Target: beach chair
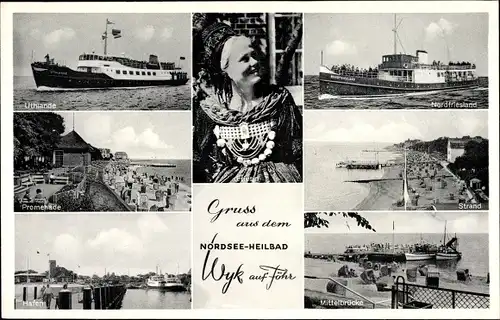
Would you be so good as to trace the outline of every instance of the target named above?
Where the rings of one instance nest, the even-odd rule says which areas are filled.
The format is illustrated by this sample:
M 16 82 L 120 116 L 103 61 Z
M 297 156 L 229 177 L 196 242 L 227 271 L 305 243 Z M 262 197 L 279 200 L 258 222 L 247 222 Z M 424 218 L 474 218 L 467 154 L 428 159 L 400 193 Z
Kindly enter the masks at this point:
M 45 179 L 43 174 L 34 174 L 36 175 L 31 175 L 31 180 L 36 184 L 41 184 L 45 183 Z
M 27 187 L 29 187 L 35 185 L 35 184 L 32 180 L 29 174 L 22 174 L 21 176 L 20 174 L 21 185 Z

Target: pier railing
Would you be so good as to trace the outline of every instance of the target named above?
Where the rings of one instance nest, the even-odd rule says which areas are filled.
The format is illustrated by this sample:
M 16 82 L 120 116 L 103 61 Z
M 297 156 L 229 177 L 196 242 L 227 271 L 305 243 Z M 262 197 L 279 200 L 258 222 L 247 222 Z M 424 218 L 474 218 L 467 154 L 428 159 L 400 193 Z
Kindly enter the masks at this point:
M 457 308 L 462 309 L 476 309 L 489 308 L 490 304 L 490 295 L 485 293 L 463 291 L 409 283 L 405 282 L 403 277 L 399 277 L 393 287 L 392 285 L 392 308 L 396 309 L 402 307 L 403 309 L 407 308 L 414 309 L 420 308 L 453 309 Z

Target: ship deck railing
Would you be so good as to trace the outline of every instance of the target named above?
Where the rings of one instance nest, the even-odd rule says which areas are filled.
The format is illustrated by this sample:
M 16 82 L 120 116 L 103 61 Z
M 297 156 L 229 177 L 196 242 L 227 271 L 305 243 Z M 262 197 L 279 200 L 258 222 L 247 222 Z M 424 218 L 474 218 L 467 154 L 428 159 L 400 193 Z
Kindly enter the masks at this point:
M 338 68 L 330 68 L 331 71 L 343 76 L 351 76 L 367 78 L 377 78 L 378 76 L 378 72 L 374 71 L 367 71 L 367 72 L 351 70 L 346 70 Z

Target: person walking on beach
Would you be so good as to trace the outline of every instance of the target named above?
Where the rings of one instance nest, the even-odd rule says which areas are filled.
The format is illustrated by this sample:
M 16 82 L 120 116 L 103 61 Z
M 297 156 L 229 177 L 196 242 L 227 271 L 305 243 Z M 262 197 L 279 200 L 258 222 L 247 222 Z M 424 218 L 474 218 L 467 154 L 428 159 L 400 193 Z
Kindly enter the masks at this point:
M 52 297 L 53 297 L 53 293 L 52 289 L 48 283 L 47 286 L 47 287 L 44 293 L 45 294 L 45 298 L 46 308 L 49 309 L 50 309 Z
M 40 292 L 40 294 L 42 301 L 45 301 L 45 293 L 46 287 L 44 286 L 42 286 Z

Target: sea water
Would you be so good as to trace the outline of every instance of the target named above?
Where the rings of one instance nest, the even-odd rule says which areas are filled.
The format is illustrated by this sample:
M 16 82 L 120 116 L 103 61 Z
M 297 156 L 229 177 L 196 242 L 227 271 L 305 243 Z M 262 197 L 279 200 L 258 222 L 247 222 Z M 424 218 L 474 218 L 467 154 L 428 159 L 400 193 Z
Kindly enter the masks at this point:
M 14 109 L 20 111 L 33 111 L 32 109 L 26 108 L 26 104 L 32 103 L 41 104 L 56 104 L 54 109 L 35 110 L 39 111 L 76 110 L 125 110 L 129 109 L 136 110 L 190 110 L 191 89 L 190 82 L 184 85 L 178 86 L 168 86 L 125 88 L 101 89 L 53 89 L 41 91 L 37 89 L 32 76 L 14 76 Z
M 375 153 L 369 152 L 363 152 L 363 150 L 379 150 L 389 146 L 389 144 L 343 143 L 319 142 L 313 141 L 305 141 L 305 180 L 305 208 L 307 211 L 338 210 L 348 210 L 354 208 L 368 195 L 370 186 L 368 183 L 362 183 L 344 182 L 348 180 L 369 179 L 381 179 L 383 174 L 383 169 L 375 170 L 348 170 L 344 168 L 336 168 L 336 164 L 341 161 L 351 160 L 376 161 Z M 397 159 L 398 154 L 391 152 L 380 152 L 377 159 L 381 162 Z
M 458 250 L 463 253 L 461 260 L 441 261 L 437 262 L 436 266 L 442 274 L 448 278 L 456 279 L 456 269 L 469 269 L 469 273 L 474 276 L 486 277 L 489 270 L 489 259 L 488 234 L 484 233 L 475 233 L 473 234 L 457 234 L 459 245 Z M 344 252 L 346 246 L 353 245 L 368 245 L 373 242 L 376 243 L 392 243 L 393 234 L 380 233 L 353 234 L 305 234 L 305 250 L 314 253 L 330 253 L 339 254 Z M 439 244 L 443 239 L 443 234 L 435 233 L 413 234 L 395 233 L 394 238 L 395 244 L 403 244 L 411 245 L 417 243 L 422 239 L 430 243 Z M 330 275 L 332 271 L 328 269 L 325 265 L 319 264 L 310 261 L 305 263 L 305 274 L 312 274 L 316 276 L 326 276 Z M 407 263 L 412 265 L 431 264 L 433 262 L 414 261 Z M 405 264 L 401 268 L 406 268 Z
M 372 97 L 360 96 L 355 98 L 343 96 L 333 96 L 326 94 L 320 95 L 319 88 L 319 76 L 315 75 L 306 75 L 305 79 L 304 96 L 306 109 L 328 109 L 332 108 L 353 109 L 365 109 L 369 108 L 378 109 L 389 109 L 408 108 L 421 109 L 430 108 L 435 109 L 436 107 L 431 103 L 447 105 L 453 105 L 453 102 L 467 104 L 467 108 L 488 109 L 488 82 L 487 78 L 480 78 L 480 88 L 454 91 L 436 91 L 421 93 L 411 93 L 399 95 L 392 95 Z

